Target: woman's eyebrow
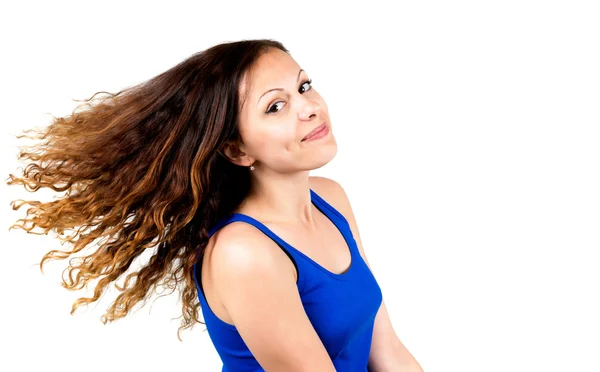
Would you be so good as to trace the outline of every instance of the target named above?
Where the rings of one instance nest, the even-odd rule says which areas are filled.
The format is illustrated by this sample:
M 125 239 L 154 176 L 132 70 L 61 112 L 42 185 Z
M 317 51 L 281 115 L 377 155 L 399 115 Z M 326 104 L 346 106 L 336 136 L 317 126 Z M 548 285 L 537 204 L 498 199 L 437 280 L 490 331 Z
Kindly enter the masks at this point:
M 263 93 L 259 98 L 257 102 L 257 107 L 258 105 L 263 96 L 272 91 L 281 90 L 283 90 L 283 88 L 272 88 L 274 89 L 270 89 Z M 302 71 L 305 71 L 301 68 L 298 73 L 297 78 L 297 82 L 299 79 L 300 75 Z

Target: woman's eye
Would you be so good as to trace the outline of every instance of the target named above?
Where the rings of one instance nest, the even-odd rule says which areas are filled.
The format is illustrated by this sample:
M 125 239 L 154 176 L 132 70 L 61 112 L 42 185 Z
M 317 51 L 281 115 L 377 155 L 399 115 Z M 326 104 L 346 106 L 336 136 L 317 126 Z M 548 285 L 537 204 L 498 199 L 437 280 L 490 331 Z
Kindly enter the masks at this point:
M 275 111 L 272 111 L 272 107 L 273 108 L 277 106 L 277 104 L 282 103 L 282 101 L 279 101 L 277 102 L 271 106 L 270 106 L 269 110 L 265 113 L 270 114 L 274 113 L 279 112 L 279 110 Z
M 309 88 L 311 86 L 310 84 L 312 83 L 312 79 L 310 79 L 308 80 L 303 82 L 301 86 L 301 87 L 305 85 L 306 84 L 308 84 Z M 311 88 L 307 89 L 304 91 L 307 91 L 311 89 Z
M 282 101 L 278 101 L 271 105 L 266 112 L 267 114 L 271 114 L 279 112 L 281 110 L 274 111 L 271 109 L 277 106 L 277 104 L 282 103 L 284 102 Z M 310 79 L 303 82 L 300 87 L 302 89 L 303 86 L 307 84 L 308 84 L 309 88 L 300 93 L 302 93 L 312 89 L 312 87 L 310 84 L 312 83 L 312 79 Z

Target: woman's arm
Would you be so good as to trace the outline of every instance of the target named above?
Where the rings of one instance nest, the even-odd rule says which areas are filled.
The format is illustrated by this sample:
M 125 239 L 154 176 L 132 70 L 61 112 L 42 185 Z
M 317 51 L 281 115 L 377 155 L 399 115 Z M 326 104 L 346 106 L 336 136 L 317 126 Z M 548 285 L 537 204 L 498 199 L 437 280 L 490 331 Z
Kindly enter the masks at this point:
M 222 228 L 219 232 L 208 262 L 215 292 L 243 340 L 262 368 L 267 371 L 290 372 L 323 371 L 335 371 L 335 367 L 326 349 L 312 325 L 304 309 L 289 258 L 273 240 L 249 224 L 232 223 Z
M 368 372 L 423 372 L 422 368 L 402 343 L 393 329 L 384 301 L 377 314 L 374 327 L 372 344 L 371 346 L 368 367 Z

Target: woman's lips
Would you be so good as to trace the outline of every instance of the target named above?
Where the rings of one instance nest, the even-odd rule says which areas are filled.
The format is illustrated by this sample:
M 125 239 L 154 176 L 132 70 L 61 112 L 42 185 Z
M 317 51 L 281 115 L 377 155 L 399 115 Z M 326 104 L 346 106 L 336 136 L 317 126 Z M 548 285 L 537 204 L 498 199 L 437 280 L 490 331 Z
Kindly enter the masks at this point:
M 303 138 L 302 141 L 306 141 L 320 138 L 328 133 L 329 130 L 325 122 L 323 124 L 316 128 Z

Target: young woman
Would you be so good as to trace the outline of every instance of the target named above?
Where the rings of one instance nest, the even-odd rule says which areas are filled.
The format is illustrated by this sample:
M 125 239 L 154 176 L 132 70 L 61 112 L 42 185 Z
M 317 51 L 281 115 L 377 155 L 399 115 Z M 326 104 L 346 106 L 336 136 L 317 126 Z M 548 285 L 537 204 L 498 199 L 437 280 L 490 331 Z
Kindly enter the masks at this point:
M 72 309 L 97 300 L 108 285 L 123 276 L 135 259 L 148 247 L 156 250 L 146 266 L 126 276 L 123 285 L 114 284 L 122 291 L 102 319 L 105 323 L 125 316 L 159 284 L 173 289 L 180 285 L 183 307 L 182 329 L 194 326 L 201 308 L 207 330 L 223 362 L 223 371 L 422 371 L 419 365 L 399 340 L 392 327 L 380 289 L 368 265 L 350 204 L 342 187 L 330 178 L 308 176 L 310 171 L 329 163 L 338 151 L 326 102 L 311 85 L 311 80 L 280 42 L 269 40 L 246 40 L 217 45 L 193 56 L 148 81 L 97 101 L 66 117 L 56 118 L 43 135 L 46 146 L 19 154 L 33 161 L 19 178 L 11 175 L 10 183 L 69 191 L 63 199 L 46 203 L 35 203 L 20 227 L 30 232 L 35 226 L 62 234 L 67 229 L 78 229 L 74 235 L 61 238 L 72 243 L 72 251 L 49 251 L 41 261 L 68 258 L 99 239 L 104 241 L 91 255 L 70 259 L 68 270 L 79 272 L 64 282 L 67 289 L 78 289 L 91 280 L 99 278 L 93 297 L 77 299 Z

